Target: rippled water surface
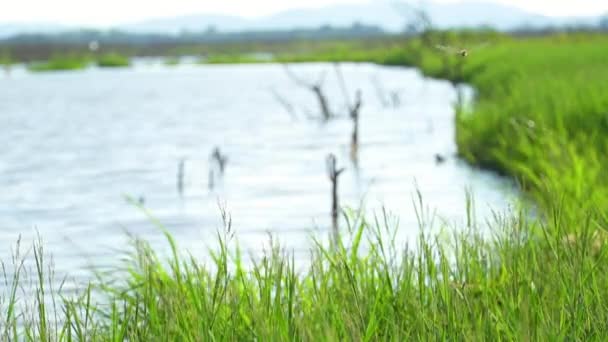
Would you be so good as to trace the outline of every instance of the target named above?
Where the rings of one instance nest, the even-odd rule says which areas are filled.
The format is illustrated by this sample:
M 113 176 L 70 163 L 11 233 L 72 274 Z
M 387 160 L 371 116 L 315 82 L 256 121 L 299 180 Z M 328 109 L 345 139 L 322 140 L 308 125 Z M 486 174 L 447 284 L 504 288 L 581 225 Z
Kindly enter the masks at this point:
M 10 77 L 0 76 L 0 250 L 0 258 L 6 259 L 19 235 L 29 243 L 38 231 L 45 242 L 45 250 L 53 255 L 56 271 L 78 278 L 89 274 L 84 268 L 87 264 L 108 265 L 118 260 L 116 251 L 127 248 L 126 231 L 146 239 L 162 250 L 166 244 L 163 237 L 142 211 L 125 201 L 125 196 L 144 199 L 145 207 L 174 235 L 180 246 L 197 255 L 205 255 L 205 246 L 213 243 L 216 230 L 221 227 L 218 203 L 224 203 L 233 218 L 233 225 L 243 250 L 259 251 L 271 232 L 298 256 L 305 257 L 310 234 L 327 235 L 330 218 L 330 187 L 325 168 L 325 156 L 333 152 L 346 170 L 340 180 L 340 204 L 358 209 L 363 202 L 367 213 L 376 212 L 383 206 L 399 217 L 399 239 L 406 240 L 419 233 L 411 198 L 418 187 L 427 205 L 448 222 L 464 222 L 466 187 L 474 192 L 480 218 L 490 216 L 491 209 L 504 210 L 513 193 L 512 185 L 492 174 L 473 169 L 454 157 L 453 106 L 457 93 L 449 83 L 426 79 L 413 69 L 383 67 L 366 64 L 350 64 L 341 66 L 350 93 L 362 89 L 363 101 L 358 168 L 349 160 L 351 122 L 345 115 L 344 100 L 334 68 L 327 63 L 291 66 L 293 73 L 312 81 L 325 72 L 325 87 L 333 110 L 342 117 L 325 124 L 307 118 L 318 113 L 314 96 L 291 81 L 281 65 L 207 66 L 184 65 L 172 68 L 140 61 L 131 69 L 31 74 L 17 69 Z M 209 187 L 210 154 L 216 145 L 228 158 L 226 173 L 212 191 Z M 183 198 L 177 190 L 178 163 L 186 157 Z M 400 106 L 383 106 L 381 97 L 388 101 L 390 92 L 399 92 Z M 293 118 L 272 93 L 293 104 L 297 118 Z M 436 164 L 435 154 L 446 156 L 446 163 Z

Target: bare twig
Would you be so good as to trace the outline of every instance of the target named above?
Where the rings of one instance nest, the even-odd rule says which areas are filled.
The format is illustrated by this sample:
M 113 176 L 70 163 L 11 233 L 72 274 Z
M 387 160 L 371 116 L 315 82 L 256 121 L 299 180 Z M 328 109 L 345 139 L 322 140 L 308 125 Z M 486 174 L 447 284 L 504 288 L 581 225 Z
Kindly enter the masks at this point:
M 183 196 L 184 190 L 184 186 L 185 166 L 186 158 L 182 158 L 179 162 L 177 176 L 177 189 L 180 196 L 181 197 Z
M 315 83 L 306 82 L 306 81 L 300 78 L 291 71 L 288 65 L 284 65 L 285 70 L 287 74 L 293 82 L 299 86 L 307 89 L 312 92 L 315 96 L 317 98 L 323 119 L 327 121 L 333 116 L 329 108 L 328 102 L 326 97 L 323 91 L 323 84 L 326 76 L 326 72 L 323 72 Z
M 228 159 L 225 155 L 222 154 L 219 148 L 220 147 L 215 147 L 215 148 L 211 156 L 212 159 L 216 162 L 218 167 L 219 167 L 220 175 L 224 174 L 225 169 Z
M 282 96 L 274 89 L 271 89 L 273 96 L 278 103 L 283 107 L 293 120 L 297 120 L 298 118 L 296 111 L 294 106 Z
M 299 86 L 302 87 L 308 88 L 312 87 L 313 84 L 310 83 L 300 78 L 294 73 L 290 69 L 288 64 L 284 64 L 284 68 L 286 72 L 286 73 L 291 80 Z
M 345 168 L 337 169 L 337 160 L 334 154 L 329 154 L 326 160 L 326 164 L 328 176 L 332 184 L 331 194 L 332 198 L 331 214 L 334 245 L 337 246 L 339 239 L 339 226 L 338 222 L 339 212 L 338 184 L 338 179 L 340 175 L 344 172 Z
M 401 107 L 401 98 L 400 94 L 398 90 L 394 90 L 390 92 L 391 103 L 392 103 L 393 108 L 398 108 L 400 105 Z
M 221 153 L 219 147 L 215 147 L 210 157 L 210 166 L 208 176 L 208 185 L 210 190 L 213 190 L 215 183 L 216 170 L 218 171 L 217 174 L 219 177 L 223 177 L 228 159 L 226 156 Z
M 311 88 L 311 89 L 315 94 L 319 103 L 324 120 L 328 120 L 333 116 L 330 111 L 326 96 L 324 94 L 321 85 L 316 85 Z
M 352 145 L 357 146 L 359 141 L 358 137 L 359 125 L 359 115 L 362 104 L 362 94 L 361 90 L 357 90 L 355 98 L 355 103 L 349 109 L 349 114 L 351 119 L 353 120 L 354 126 L 352 137 Z
M 407 17 L 407 25 L 408 29 L 411 33 L 418 34 L 426 32 L 431 31 L 433 27 L 432 20 L 425 7 L 424 1 L 420 1 L 419 5 L 413 5 L 402 1 L 393 2 L 393 7 L 405 17 Z

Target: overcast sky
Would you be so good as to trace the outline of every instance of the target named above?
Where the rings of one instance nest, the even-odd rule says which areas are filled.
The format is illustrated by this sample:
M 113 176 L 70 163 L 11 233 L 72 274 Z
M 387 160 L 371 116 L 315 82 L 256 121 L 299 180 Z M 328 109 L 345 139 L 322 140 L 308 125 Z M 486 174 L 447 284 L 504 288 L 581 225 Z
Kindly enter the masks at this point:
M 48 22 L 77 25 L 96 26 L 107 26 L 151 18 L 166 17 L 188 14 L 210 13 L 225 14 L 249 17 L 261 16 L 288 9 L 307 7 L 320 7 L 331 4 L 344 3 L 367 2 L 371 0 L 2 0 L 4 4 L 0 8 L 0 23 L 19 22 L 23 23 L 36 22 Z M 480 1 L 498 2 L 518 7 L 547 15 L 558 16 L 596 15 L 608 12 L 608 0 L 475 0 Z M 438 2 L 457 2 L 462 0 L 434 0 Z

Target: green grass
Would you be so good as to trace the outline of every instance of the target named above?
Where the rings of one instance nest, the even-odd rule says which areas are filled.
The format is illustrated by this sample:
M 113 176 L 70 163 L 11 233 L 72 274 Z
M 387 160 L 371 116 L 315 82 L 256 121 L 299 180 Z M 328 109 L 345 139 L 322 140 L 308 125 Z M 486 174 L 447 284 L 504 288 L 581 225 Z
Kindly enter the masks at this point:
M 98 57 L 96 63 L 99 67 L 108 68 L 122 67 L 126 67 L 130 66 L 130 59 L 126 56 L 116 53 L 107 53 Z
M 0 54 L 0 66 L 10 67 L 11 65 L 15 63 L 10 54 L 8 51 L 1 51 Z
M 180 58 L 178 57 L 173 56 L 173 57 L 166 57 L 163 63 L 166 66 L 176 66 L 180 64 Z
M 88 67 L 90 63 L 90 59 L 82 56 L 74 55 L 56 55 L 45 62 L 39 62 L 28 65 L 28 70 L 35 72 L 58 71 L 75 70 L 79 70 L 84 69 Z
M 310 267 L 297 268 L 292 257 L 277 246 L 252 266 L 246 266 L 232 238 L 230 226 L 218 235 L 218 247 L 214 249 L 212 262 L 203 264 L 181 253 L 170 235 L 165 234 L 174 256 L 162 261 L 144 241 L 134 241 L 134 249 L 123 266 L 100 276 L 101 282 L 92 285 L 78 297 L 51 297 L 41 246 L 35 248 L 37 262 L 34 271 L 37 288 L 32 311 L 21 311 L 20 283 L 26 283 L 23 272 L 4 271 L 11 276 L 6 282 L 11 289 L 0 305 L 2 338 L 18 340 L 158 341 L 249 340 L 280 341 L 289 340 L 574 340 L 600 339 L 608 333 L 608 271 L 608 249 L 597 243 L 592 220 L 583 223 L 578 241 L 567 234 L 560 211 L 556 210 L 546 224 L 530 222 L 524 212 L 495 220 L 492 239 L 483 239 L 474 220 L 466 224 L 469 228 L 458 234 L 421 235 L 415 251 L 408 251 L 392 243 L 390 237 L 399 228 L 383 215 L 377 220 L 353 219 L 335 249 L 317 243 L 312 250 Z M 428 215 L 419 211 L 421 226 L 428 227 Z M 108 305 L 96 305 L 94 298 L 103 298 Z M 123 274 L 125 278 L 114 282 L 115 274 Z
M 500 171 L 517 179 L 539 205 L 543 206 L 546 211 L 558 201 L 564 201 L 567 214 L 576 222 L 591 214 L 604 227 L 608 227 L 608 222 L 602 212 L 608 205 L 608 179 L 603 171 L 608 168 L 608 91 L 605 81 L 608 77 L 608 65 L 605 61 L 608 54 L 608 38 L 604 36 L 574 35 L 509 41 L 472 52 L 463 64 L 461 76 L 440 71 L 435 73 L 454 79 L 460 77 L 479 90 L 473 111 L 459 113 L 457 120 L 457 142 L 460 154 L 475 164 Z

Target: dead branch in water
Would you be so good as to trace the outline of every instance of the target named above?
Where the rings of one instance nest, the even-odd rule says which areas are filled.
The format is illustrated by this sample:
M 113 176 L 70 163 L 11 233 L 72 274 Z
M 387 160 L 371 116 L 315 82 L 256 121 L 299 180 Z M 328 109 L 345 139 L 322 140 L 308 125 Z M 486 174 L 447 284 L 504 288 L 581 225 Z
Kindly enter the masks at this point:
M 355 102 L 351 104 L 351 102 L 348 89 L 340 67 L 340 63 L 335 63 L 334 67 L 344 98 L 348 112 L 349 116 L 353 122 L 353 131 L 351 137 L 351 159 L 355 165 L 357 165 L 358 159 L 359 133 L 359 116 L 360 110 L 362 106 L 362 92 L 359 88 L 355 94 Z
M 353 123 L 353 130 L 351 138 L 351 159 L 355 162 L 357 161 L 359 141 L 359 118 L 360 110 L 362 106 L 362 94 L 361 90 L 357 90 L 355 97 L 355 101 L 353 105 L 349 109 L 349 115 Z
M 382 84 L 376 75 L 371 77 L 372 83 L 376 91 L 376 95 L 379 101 L 384 108 L 392 107 L 397 108 L 401 106 L 401 100 L 400 91 L 396 89 L 391 89 L 393 90 L 387 91 L 382 85 Z
M 284 66 L 286 72 L 289 77 L 295 84 L 299 86 L 307 89 L 313 93 L 317 99 L 321 112 L 323 119 L 327 121 L 332 118 L 333 115 L 330 110 L 327 98 L 324 93 L 323 89 L 323 85 L 325 78 L 326 72 L 323 72 L 317 81 L 313 83 L 307 82 L 300 78 L 292 72 L 286 63 Z
M 218 170 L 217 174 L 219 177 L 223 177 L 228 160 L 226 156 L 221 153 L 219 147 L 215 147 L 210 157 L 210 165 L 208 177 L 208 182 L 209 190 L 213 190 L 214 186 L 215 186 L 216 174 L 215 170 Z
M 222 154 L 219 148 L 220 147 L 215 147 L 215 148 L 211 156 L 214 161 L 216 162 L 218 167 L 219 167 L 220 175 L 224 174 L 225 169 L 228 159 L 225 155 Z
M 184 186 L 185 166 L 186 158 L 181 158 L 178 166 L 177 181 L 177 187 L 178 193 L 182 198 L 184 191 Z
M 337 160 L 334 154 L 328 154 L 326 161 L 327 173 L 332 185 L 331 192 L 332 199 L 331 212 L 333 240 L 335 246 L 337 246 L 339 239 L 339 225 L 338 221 L 339 213 L 338 181 L 339 176 L 344 172 L 345 168 L 337 169 Z
M 401 98 L 400 94 L 398 90 L 394 90 L 390 92 L 391 103 L 393 107 L 393 108 L 397 108 L 401 106 Z
M 276 101 L 283 107 L 293 120 L 297 120 L 298 118 L 295 107 L 288 101 L 282 96 L 273 88 L 271 91 Z

